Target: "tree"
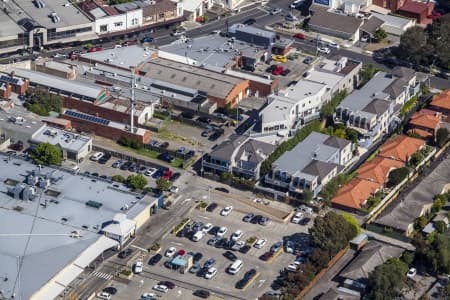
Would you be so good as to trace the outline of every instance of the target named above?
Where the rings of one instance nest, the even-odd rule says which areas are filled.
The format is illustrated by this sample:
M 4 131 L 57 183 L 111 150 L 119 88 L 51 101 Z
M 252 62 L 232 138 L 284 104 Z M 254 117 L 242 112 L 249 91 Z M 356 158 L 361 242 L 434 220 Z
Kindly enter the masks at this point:
M 404 262 L 397 258 L 391 258 L 381 265 L 376 267 L 369 275 L 366 294 L 363 299 L 378 300 L 385 300 L 396 299 L 400 294 L 401 289 L 406 285 L 406 274 L 408 270 L 408 266 Z
M 374 37 L 376 40 L 381 42 L 383 40 L 387 37 L 387 35 L 386 31 L 382 28 L 381 27 L 377 29 L 374 34 Z
M 437 221 L 434 225 L 435 227 L 437 232 L 439 233 L 443 233 L 447 230 L 447 226 L 445 222 L 443 221 Z
M 112 181 L 118 182 L 121 183 L 125 183 L 126 181 L 126 179 L 121 175 L 115 175 L 113 176 L 112 177 Z
M 361 233 L 361 230 L 360 225 L 356 219 L 356 218 L 351 215 L 352 214 L 345 213 L 341 213 L 341 215 L 345 220 L 345 221 L 351 225 L 355 228 L 356 232 L 357 235 Z
M 423 160 L 423 156 L 421 152 L 419 151 L 416 152 L 412 154 L 410 159 L 409 160 L 409 164 L 415 167 L 416 166 Z
M 63 104 L 63 99 L 60 95 L 52 94 L 46 90 L 40 89 L 34 89 L 27 93 L 27 101 L 24 106 L 29 110 L 43 116 L 48 116 L 50 111 L 60 112 L 62 108 Z
M 418 256 L 418 261 L 421 261 L 424 265 L 428 272 L 435 273 L 449 273 L 450 269 L 450 241 L 448 237 L 443 234 L 437 233 L 431 243 L 422 244 L 422 247 L 416 246 L 416 253 Z
M 408 167 L 400 167 L 402 168 L 395 169 L 390 172 L 388 178 L 388 186 L 393 187 L 397 185 L 405 179 L 408 175 L 410 171 Z
M 156 180 L 156 184 L 158 188 L 164 191 L 165 191 L 169 190 L 172 184 L 170 181 L 162 178 L 160 178 Z
M 328 254 L 328 260 L 339 252 L 339 251 L 347 246 L 349 241 L 355 237 L 357 233 L 356 228 L 352 224 L 348 223 L 344 217 L 332 211 L 322 217 L 318 217 L 315 219 L 314 224 L 309 230 L 311 237 L 311 242 L 314 247 L 318 247 L 323 250 Z
M 418 230 L 422 230 L 426 225 L 428 221 L 426 217 L 424 216 L 422 216 L 418 218 L 415 221 L 415 228 Z
M 436 137 L 436 144 L 440 147 L 441 147 L 446 143 L 448 139 L 449 131 L 445 128 L 440 128 L 437 130 Z
M 427 37 L 425 32 L 423 28 L 417 26 L 411 27 L 407 29 L 401 37 L 400 40 L 398 55 L 401 58 L 409 61 L 416 64 L 420 63 L 424 55 L 424 50 L 427 43 Z
M 146 177 L 144 175 L 140 174 L 132 174 L 134 175 L 129 175 L 126 180 L 128 185 L 129 185 L 135 190 L 141 190 L 146 186 L 148 182 Z
M 61 165 L 62 157 L 62 153 L 61 149 L 49 143 L 41 143 L 36 147 L 31 155 L 35 163 L 43 165 Z
M 306 201 L 307 202 L 311 201 L 313 197 L 313 196 L 312 192 L 308 189 L 305 189 L 302 194 L 302 200 Z
M 409 266 L 413 263 L 414 259 L 415 256 L 413 252 L 406 251 L 402 254 L 401 259 L 401 260 L 407 264 Z
M 360 74 L 360 85 L 362 86 L 368 82 L 378 71 L 378 69 L 372 64 L 365 64 L 360 71 L 359 76 Z

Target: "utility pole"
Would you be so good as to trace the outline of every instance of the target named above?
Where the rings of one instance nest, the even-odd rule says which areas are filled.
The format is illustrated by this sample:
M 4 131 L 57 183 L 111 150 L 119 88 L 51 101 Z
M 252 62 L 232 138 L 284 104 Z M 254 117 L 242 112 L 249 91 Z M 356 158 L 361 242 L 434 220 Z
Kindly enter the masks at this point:
M 134 121 L 135 103 L 135 80 L 134 67 L 132 67 L 131 70 L 132 74 L 131 75 L 131 88 L 130 113 L 130 132 L 133 133 L 134 133 Z

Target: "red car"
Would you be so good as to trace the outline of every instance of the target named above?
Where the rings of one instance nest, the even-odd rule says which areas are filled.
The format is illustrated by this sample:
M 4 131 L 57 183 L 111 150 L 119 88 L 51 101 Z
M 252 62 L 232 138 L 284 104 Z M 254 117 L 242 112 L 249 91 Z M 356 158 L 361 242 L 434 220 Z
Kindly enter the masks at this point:
M 101 47 L 93 47 L 87 52 L 97 52 L 105 50 Z
M 177 253 L 177 255 L 178 255 L 182 256 L 186 253 L 184 249 L 180 249 Z
M 173 173 L 170 169 L 166 169 L 163 173 L 162 178 L 166 180 L 169 180 Z
M 128 40 L 130 41 L 126 41 L 122 43 L 122 46 L 129 46 L 136 45 L 138 44 L 138 40 Z
M 305 36 L 303 34 L 299 33 L 298 33 L 294 35 L 294 38 L 299 38 L 297 39 L 305 40 Z
M 428 15 L 427 18 L 430 19 L 437 19 L 441 17 L 441 13 L 437 12 L 433 12 L 433 13 L 432 15 Z
M 283 71 L 284 70 L 283 66 L 277 66 L 272 72 L 273 75 L 280 75 Z

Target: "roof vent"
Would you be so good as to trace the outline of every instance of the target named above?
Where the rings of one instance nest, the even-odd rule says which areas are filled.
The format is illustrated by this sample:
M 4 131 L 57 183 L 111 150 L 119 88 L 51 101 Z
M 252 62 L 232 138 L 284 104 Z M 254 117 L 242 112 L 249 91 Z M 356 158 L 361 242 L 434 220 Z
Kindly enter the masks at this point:
M 52 12 L 50 15 L 50 19 L 51 18 L 53 23 L 59 23 L 61 20 L 59 16 L 58 16 L 56 12 Z
M 43 8 L 45 7 L 45 3 L 41 0 L 35 0 L 34 2 L 37 8 Z

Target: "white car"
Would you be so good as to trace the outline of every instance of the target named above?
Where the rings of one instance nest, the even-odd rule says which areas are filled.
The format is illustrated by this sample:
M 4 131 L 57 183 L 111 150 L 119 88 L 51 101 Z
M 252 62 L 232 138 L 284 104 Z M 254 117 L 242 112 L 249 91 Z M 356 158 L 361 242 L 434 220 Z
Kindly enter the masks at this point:
M 334 42 L 331 42 L 327 45 L 330 47 L 335 49 L 339 49 L 340 48 L 339 44 L 338 44 Z
M 158 170 L 155 168 L 149 168 L 145 171 L 144 175 L 147 176 L 151 176 Z
M 163 285 L 162 285 L 156 284 L 158 285 L 153 286 L 153 290 L 159 291 L 160 292 L 167 293 L 169 290 L 167 286 Z
M 280 8 L 273 8 L 270 12 L 271 15 L 275 15 L 281 13 L 282 11 L 282 9 Z
M 204 225 L 201 230 L 205 233 L 207 233 L 212 229 L 213 225 L 210 223 L 208 223 Z
M 205 276 L 206 279 L 210 279 L 214 277 L 217 273 L 217 268 L 213 267 L 210 267 L 206 273 Z
M 174 247 L 170 247 L 166 250 L 165 255 L 167 257 L 172 258 L 173 256 L 176 252 L 176 248 Z
M 223 237 L 227 232 L 228 231 L 227 227 L 220 227 L 220 229 L 218 230 L 216 235 L 219 237 Z
M 134 273 L 137 274 L 142 273 L 143 269 L 143 262 L 141 261 L 139 261 L 135 263 L 134 268 Z
M 193 235 L 192 240 L 195 242 L 197 242 L 201 240 L 205 235 L 206 234 L 202 231 L 198 231 Z
M 93 161 L 97 161 L 104 156 L 104 153 L 102 152 L 97 152 L 91 156 L 90 159 Z
M 232 206 L 228 206 L 224 208 L 223 208 L 220 214 L 222 215 L 220 216 L 227 216 L 232 212 L 233 208 Z
M 254 245 L 255 248 L 260 249 L 266 245 L 267 241 L 266 239 L 258 239 Z
M 95 296 L 98 298 L 106 300 L 110 300 L 111 299 L 111 295 L 109 293 L 105 292 L 100 292 L 102 293 L 99 293 Z
M 313 210 L 312 208 L 305 205 L 300 205 L 299 208 L 299 210 L 307 214 L 313 214 Z
M 170 34 L 173 36 L 180 36 L 185 35 L 185 32 L 183 31 L 174 31 L 174 32 Z
M 301 264 L 301 262 L 296 261 L 288 265 L 287 270 L 292 272 L 296 271 Z
M 153 300 L 156 296 L 156 294 L 154 293 L 145 293 L 141 295 L 141 300 Z
M 291 222 L 297 224 L 303 219 L 303 214 L 302 212 L 298 212 L 292 217 Z
M 179 191 L 179 187 L 176 186 L 172 186 L 169 191 L 172 193 L 178 193 Z
M 316 50 L 320 53 L 327 54 L 331 53 L 330 52 L 330 49 L 326 47 L 321 47 Z
M 408 278 L 414 278 L 416 276 L 417 272 L 418 271 L 414 268 L 410 268 L 406 275 L 407 275 Z
M 243 236 L 243 232 L 240 230 L 238 230 L 232 234 L 231 239 L 233 241 L 237 241 Z

